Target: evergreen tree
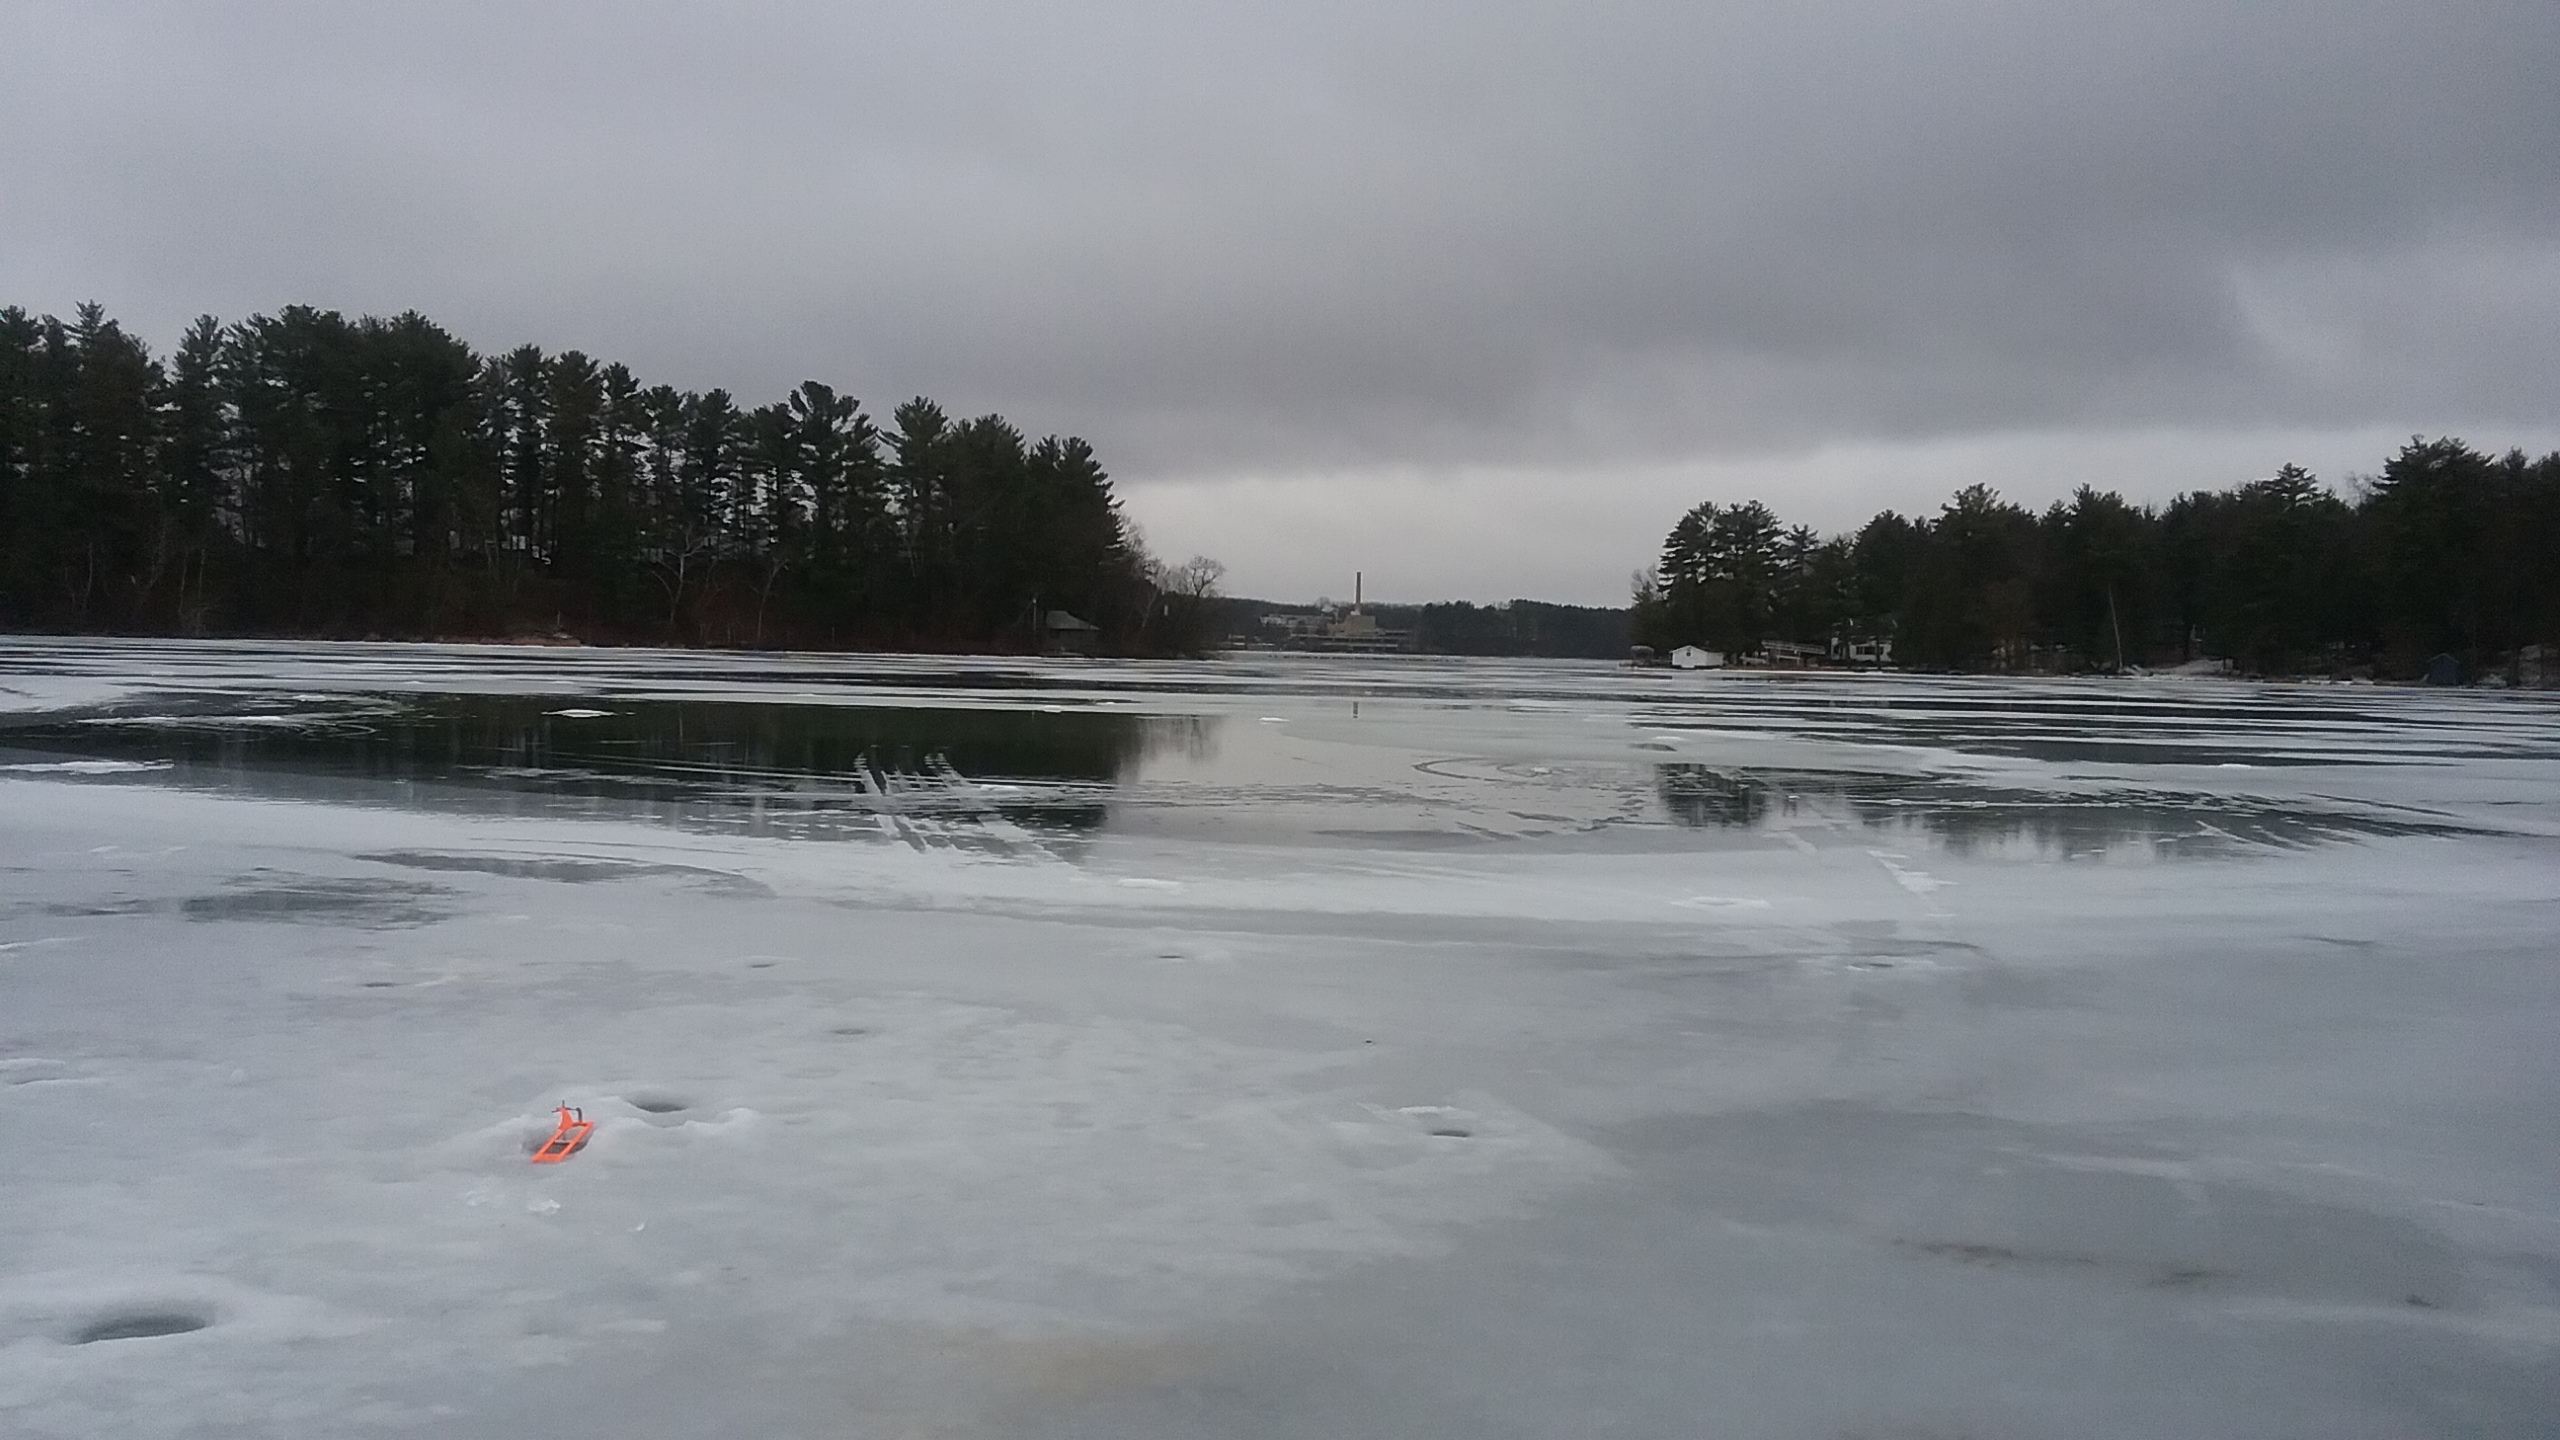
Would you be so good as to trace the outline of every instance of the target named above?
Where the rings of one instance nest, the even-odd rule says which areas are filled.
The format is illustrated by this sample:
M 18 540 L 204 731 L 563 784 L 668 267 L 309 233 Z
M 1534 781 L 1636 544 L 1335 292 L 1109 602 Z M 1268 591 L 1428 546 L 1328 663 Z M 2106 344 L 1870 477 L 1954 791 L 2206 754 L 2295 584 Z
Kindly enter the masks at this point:
M 573 628 L 619 638 L 726 643 L 1036 645 L 1035 600 L 1097 619 L 1122 647 L 1146 638 L 1149 569 L 1088 446 L 1074 438 L 1031 441 L 997 415 L 953 425 L 929 400 L 909 402 L 886 437 L 853 398 L 811 381 L 772 405 L 744 411 L 729 394 L 645 386 L 625 367 L 527 345 L 486 360 L 416 313 L 378 321 L 296 306 L 226 327 L 208 316 L 188 328 L 165 366 L 91 305 L 70 322 L 0 309 L 0 624 L 85 629 L 441 634 Z
M 2471 673 L 2513 662 L 2524 645 L 2560 642 L 2560 456 L 2491 458 L 2450 439 L 2414 439 L 2350 502 L 2295 465 L 2227 490 L 2184 493 L 2159 512 L 2085 485 L 2038 518 L 1979 485 L 1961 491 L 1932 519 L 1916 521 L 1885 511 L 1849 537 L 1825 541 L 1800 528 L 1780 533 L 1757 505 L 1701 504 L 1679 518 L 1668 535 L 1656 570 L 1638 575 L 1631 618 L 1636 639 L 1659 646 L 1696 642 L 1743 654 L 1773 638 L 1846 647 L 1890 639 L 1900 662 L 1925 668 L 2101 670 L 2212 658 L 2261 674 L 2366 669 L 2407 678 L 2424 672 L 2429 656 L 2450 651 Z M 1769 607 L 1755 602 L 1759 556 L 1776 556 Z

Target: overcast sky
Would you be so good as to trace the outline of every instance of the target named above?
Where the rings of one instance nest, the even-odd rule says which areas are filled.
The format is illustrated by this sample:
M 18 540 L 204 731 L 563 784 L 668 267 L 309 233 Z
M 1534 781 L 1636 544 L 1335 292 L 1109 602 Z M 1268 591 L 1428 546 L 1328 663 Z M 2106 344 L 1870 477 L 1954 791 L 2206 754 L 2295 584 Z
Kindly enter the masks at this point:
M 1700 499 L 1764 498 L 1787 519 L 1845 529 L 1882 506 L 1925 511 L 1977 478 L 2037 505 L 2088 481 L 2150 499 L 2266 474 L 2290 458 L 2342 483 L 2416 432 L 2560 449 L 2560 5 L 2544 0 L 2415 3 L 1847 4 L 1027 4 L 64 4 L 0 1 L 0 301 L 60 313 L 93 298 L 165 350 L 187 319 L 307 303 L 354 312 L 424 311 L 486 351 L 526 341 L 628 361 L 643 377 L 765 401 L 818 377 L 885 411 L 913 393 L 1093 440 L 1158 552 L 1224 558 L 1236 594 L 1344 594 L 1357 567 L 1376 596 L 1617 602 L 1679 512 Z

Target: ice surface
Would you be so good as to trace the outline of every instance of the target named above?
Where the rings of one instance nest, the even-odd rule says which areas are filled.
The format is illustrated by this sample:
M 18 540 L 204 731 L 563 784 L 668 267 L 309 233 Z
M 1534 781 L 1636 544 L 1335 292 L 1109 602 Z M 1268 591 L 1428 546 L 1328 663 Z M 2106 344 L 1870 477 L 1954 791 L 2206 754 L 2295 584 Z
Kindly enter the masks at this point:
M 2515 1436 L 2560 1434 L 2560 710 L 2543 697 L 2180 681 L 2060 683 L 1678 674 L 1565 663 L 1306 659 L 1178 665 L 527 649 L 0 641 L 0 1434 L 23 1436 Z M 565 1102 L 599 1124 L 566 1164 L 526 1164 Z

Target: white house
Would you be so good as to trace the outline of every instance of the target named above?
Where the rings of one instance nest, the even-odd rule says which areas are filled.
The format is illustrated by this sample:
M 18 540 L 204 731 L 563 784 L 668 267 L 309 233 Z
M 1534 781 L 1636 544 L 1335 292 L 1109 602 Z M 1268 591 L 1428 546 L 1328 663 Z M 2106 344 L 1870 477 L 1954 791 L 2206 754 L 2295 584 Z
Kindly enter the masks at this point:
M 1722 668 L 1725 664 L 1724 653 L 1692 645 L 1676 647 L 1671 653 L 1670 662 L 1673 667 L 1683 669 L 1707 669 Z

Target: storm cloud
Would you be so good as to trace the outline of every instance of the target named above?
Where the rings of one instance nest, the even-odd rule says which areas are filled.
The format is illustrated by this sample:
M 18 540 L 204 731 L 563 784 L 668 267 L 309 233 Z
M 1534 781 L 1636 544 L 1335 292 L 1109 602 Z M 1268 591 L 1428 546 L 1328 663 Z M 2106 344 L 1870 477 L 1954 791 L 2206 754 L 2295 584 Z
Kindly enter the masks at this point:
M 438 5 L 9 6 L 0 26 L 0 301 L 59 311 L 93 298 L 164 347 L 188 318 L 309 303 L 356 312 L 426 311 L 484 349 L 527 341 L 627 360 L 646 377 L 766 399 L 815 376 L 886 408 L 914 392 L 1093 440 L 1160 549 L 1220 553 L 1243 591 L 1299 596 L 1365 567 L 1392 597 L 1615 599 L 1682 506 L 1750 494 L 1832 528 L 1885 504 L 1923 509 L 1973 477 L 2039 502 L 2087 479 L 2151 499 L 2304 461 L 2335 480 L 2414 430 L 2548 449 L 2560 439 L 2560 9 L 2545 3 L 1496 5 Z

